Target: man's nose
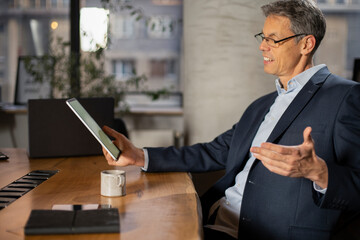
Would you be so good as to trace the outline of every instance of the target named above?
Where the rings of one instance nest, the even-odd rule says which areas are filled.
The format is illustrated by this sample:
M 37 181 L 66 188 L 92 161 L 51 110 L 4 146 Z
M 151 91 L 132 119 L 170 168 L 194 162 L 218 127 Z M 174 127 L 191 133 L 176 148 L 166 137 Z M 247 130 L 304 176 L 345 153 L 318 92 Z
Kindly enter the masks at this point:
M 259 46 L 259 50 L 262 51 L 268 51 L 270 48 L 266 42 L 266 41 L 263 40 L 260 44 Z

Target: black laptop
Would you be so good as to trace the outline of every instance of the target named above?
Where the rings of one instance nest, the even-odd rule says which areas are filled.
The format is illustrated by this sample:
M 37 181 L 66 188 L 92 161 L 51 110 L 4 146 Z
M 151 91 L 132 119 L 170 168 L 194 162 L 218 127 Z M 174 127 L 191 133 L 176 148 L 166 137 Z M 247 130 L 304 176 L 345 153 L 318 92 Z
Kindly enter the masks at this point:
M 66 104 L 66 99 L 34 99 L 28 101 L 28 118 L 29 140 L 29 157 L 33 158 L 46 157 L 63 157 L 93 155 L 102 155 L 102 150 L 101 146 Z M 114 122 L 114 98 L 78 98 L 79 101 L 100 126 L 107 125 L 113 128 Z

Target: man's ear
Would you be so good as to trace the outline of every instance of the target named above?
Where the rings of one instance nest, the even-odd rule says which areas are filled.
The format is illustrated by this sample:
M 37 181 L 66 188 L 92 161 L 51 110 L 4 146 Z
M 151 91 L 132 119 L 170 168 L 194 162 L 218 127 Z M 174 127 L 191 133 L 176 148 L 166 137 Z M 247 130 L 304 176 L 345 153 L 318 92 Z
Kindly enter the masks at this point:
M 312 35 L 308 35 L 306 36 L 301 40 L 303 45 L 302 46 L 302 51 L 301 53 L 305 55 L 311 54 L 312 52 L 315 47 L 316 41 L 315 37 Z

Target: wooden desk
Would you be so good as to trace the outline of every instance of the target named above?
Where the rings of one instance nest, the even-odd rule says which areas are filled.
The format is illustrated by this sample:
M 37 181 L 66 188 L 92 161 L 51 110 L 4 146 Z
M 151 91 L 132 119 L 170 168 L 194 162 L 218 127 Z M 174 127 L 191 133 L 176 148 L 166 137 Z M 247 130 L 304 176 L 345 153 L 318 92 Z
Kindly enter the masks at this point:
M 7 161 L 0 161 L 0 189 L 33 170 L 59 170 L 59 172 L 0 211 L 0 239 L 62 239 L 66 238 L 75 239 L 119 239 L 124 240 L 129 239 L 133 240 L 146 239 L 182 239 L 202 239 L 201 210 L 198 197 L 188 173 L 144 173 L 137 167 L 127 167 L 121 168 L 108 166 L 103 156 L 43 159 L 28 159 L 26 151 L 18 149 L 0 149 L 10 157 Z M 32 209 L 51 209 L 53 204 L 92 204 L 90 203 L 109 204 L 119 209 L 120 217 L 120 234 L 96 234 L 24 236 L 24 227 Z M 100 195 L 100 171 L 107 169 L 124 169 L 127 175 L 126 196 L 122 197 L 104 197 Z

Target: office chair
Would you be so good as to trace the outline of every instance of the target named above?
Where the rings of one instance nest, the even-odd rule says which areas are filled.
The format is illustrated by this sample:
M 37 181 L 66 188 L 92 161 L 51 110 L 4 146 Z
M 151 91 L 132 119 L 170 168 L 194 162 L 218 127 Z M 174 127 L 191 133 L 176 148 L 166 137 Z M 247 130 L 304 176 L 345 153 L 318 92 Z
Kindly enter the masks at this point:
M 360 58 L 356 58 L 355 60 L 354 58 L 353 74 L 352 80 L 353 79 L 355 81 L 360 82 Z
M 100 144 L 65 103 L 66 99 L 33 99 L 28 101 L 28 109 L 29 153 L 29 157 L 35 158 L 46 157 L 60 157 L 94 155 L 102 155 L 102 149 Z M 100 127 L 107 125 L 114 128 L 115 124 L 121 126 L 123 130 L 127 133 L 125 124 L 122 119 L 114 120 L 114 98 L 78 98 L 79 101 L 94 119 Z
M 117 131 L 121 133 L 126 137 L 129 138 L 129 133 L 128 133 L 126 125 L 124 121 L 122 120 L 124 119 L 119 118 L 115 118 L 114 121 L 114 126 L 113 128 Z

